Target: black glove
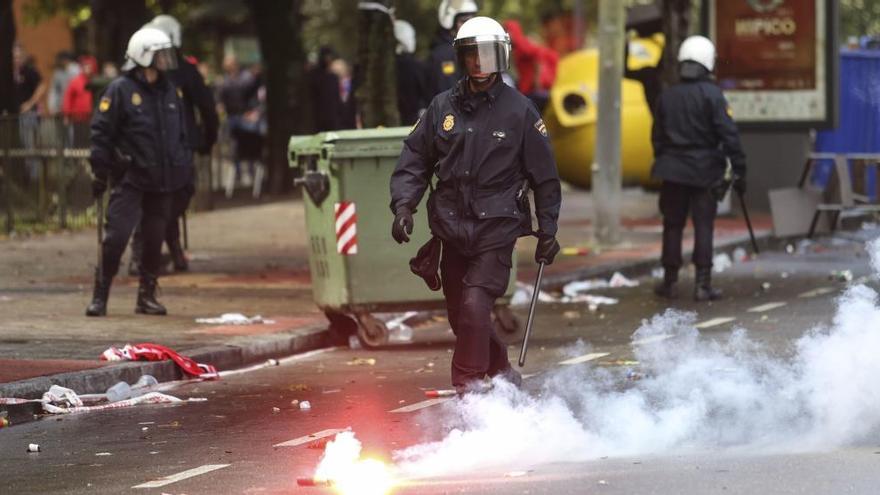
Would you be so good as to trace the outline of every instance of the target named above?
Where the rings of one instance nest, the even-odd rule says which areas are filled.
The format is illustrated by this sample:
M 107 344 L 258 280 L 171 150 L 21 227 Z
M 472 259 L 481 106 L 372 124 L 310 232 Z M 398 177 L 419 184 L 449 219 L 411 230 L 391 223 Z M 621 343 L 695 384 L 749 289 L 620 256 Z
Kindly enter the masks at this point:
M 414 223 L 412 213 L 407 207 L 403 206 L 396 210 L 396 212 L 392 229 L 392 236 L 396 242 L 400 243 L 409 242 L 409 235 L 412 234 Z
M 106 176 L 96 176 L 92 178 L 91 186 L 92 190 L 93 198 L 98 199 L 102 197 L 104 193 L 107 189 L 107 180 Z
M 538 263 L 543 263 L 550 266 L 553 262 L 555 257 L 560 250 L 560 246 L 555 237 L 553 236 L 540 236 L 537 245 L 535 253 L 535 261 Z
M 735 176 L 733 180 L 732 186 L 734 190 L 737 194 L 741 195 L 745 194 L 746 190 L 746 182 L 745 177 L 739 176 Z

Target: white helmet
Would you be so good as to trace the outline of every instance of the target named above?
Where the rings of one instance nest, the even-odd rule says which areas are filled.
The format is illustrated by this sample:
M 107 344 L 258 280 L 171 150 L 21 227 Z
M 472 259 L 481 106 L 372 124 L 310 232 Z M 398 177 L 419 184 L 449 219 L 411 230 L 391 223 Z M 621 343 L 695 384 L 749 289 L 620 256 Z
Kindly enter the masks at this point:
M 163 14 L 155 17 L 147 26 L 156 28 L 164 32 L 171 40 L 174 47 L 180 48 L 182 41 L 182 31 L 180 23 L 172 16 Z
M 126 57 L 127 61 L 134 65 L 142 67 L 153 67 L 160 70 L 170 70 L 176 68 L 176 58 L 171 40 L 165 33 L 158 29 L 151 27 L 144 27 L 134 33 L 127 44 Z
M 459 15 L 467 14 L 474 15 L 478 13 L 479 9 L 474 0 L 442 0 L 438 10 L 438 16 L 439 24 L 445 29 L 450 30 L 454 28 L 455 22 L 455 18 Z
M 477 58 L 477 63 L 482 73 L 491 73 L 508 71 L 511 46 L 510 38 L 508 34 L 498 22 L 488 17 L 474 17 L 465 22 L 458 31 L 453 43 L 460 66 L 466 69 L 465 57 L 474 54 Z
M 406 53 L 411 54 L 415 52 L 416 48 L 416 33 L 414 27 L 409 22 L 402 20 L 394 20 L 394 35 L 398 42 L 397 53 Z
M 691 61 L 700 64 L 710 72 L 714 70 L 716 55 L 715 46 L 709 39 L 703 36 L 695 35 L 687 38 L 683 41 L 680 47 L 678 57 L 679 62 Z

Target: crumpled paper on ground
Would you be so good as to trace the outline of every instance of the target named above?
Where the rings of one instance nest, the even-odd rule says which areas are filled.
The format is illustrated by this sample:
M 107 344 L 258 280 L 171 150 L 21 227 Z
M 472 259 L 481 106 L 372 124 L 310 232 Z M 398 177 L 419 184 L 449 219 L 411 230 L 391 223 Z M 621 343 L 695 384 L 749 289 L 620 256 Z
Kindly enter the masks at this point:
M 274 324 L 275 320 L 264 319 L 261 315 L 257 315 L 250 317 L 240 313 L 224 313 L 220 317 L 208 318 L 195 318 L 196 323 L 220 325 L 241 325 L 264 324 Z

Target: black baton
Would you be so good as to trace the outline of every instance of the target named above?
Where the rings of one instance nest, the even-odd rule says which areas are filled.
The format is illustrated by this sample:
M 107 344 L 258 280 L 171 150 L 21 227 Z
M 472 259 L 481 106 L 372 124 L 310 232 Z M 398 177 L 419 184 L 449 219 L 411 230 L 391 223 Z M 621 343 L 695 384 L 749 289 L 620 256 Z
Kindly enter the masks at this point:
M 103 280 L 103 234 L 104 212 L 104 195 L 103 193 L 96 198 L 97 220 L 97 240 L 98 244 L 97 255 L 97 270 L 100 280 Z
M 543 261 L 539 265 L 537 276 L 535 282 L 534 289 L 529 310 L 525 333 L 518 363 L 519 367 L 523 367 L 524 365 L 534 318 L 535 310 L 539 295 L 541 281 L 545 264 Z
M 739 198 L 741 207 L 748 230 L 753 248 L 756 254 L 759 254 L 759 249 L 754 233 L 753 229 L 747 209 L 744 200 L 743 194 L 738 192 L 737 194 Z

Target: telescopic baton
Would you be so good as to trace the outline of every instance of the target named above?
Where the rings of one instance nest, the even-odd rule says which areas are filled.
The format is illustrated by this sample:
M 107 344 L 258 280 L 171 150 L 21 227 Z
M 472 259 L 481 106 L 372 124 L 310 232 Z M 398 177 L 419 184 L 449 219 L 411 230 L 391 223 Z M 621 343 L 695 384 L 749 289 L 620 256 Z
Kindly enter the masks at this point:
M 740 202 L 741 207 L 748 230 L 753 248 L 755 253 L 757 254 L 759 253 L 759 249 L 754 233 L 752 225 L 744 200 L 743 193 L 737 192 Z
M 183 246 L 185 250 L 189 250 L 188 235 L 188 231 L 187 214 L 185 210 L 181 216 L 183 236 L 184 246 Z
M 97 206 L 96 204 L 97 216 L 97 240 L 98 244 L 97 255 L 97 269 L 100 280 L 103 280 L 103 249 L 104 205 L 104 195 L 102 192 L 101 195 L 96 198 Z
M 539 264 L 538 272 L 536 278 L 528 315 L 527 323 L 518 363 L 519 367 L 523 367 L 524 365 L 534 318 L 535 311 L 539 296 L 541 281 L 545 264 L 542 260 Z

